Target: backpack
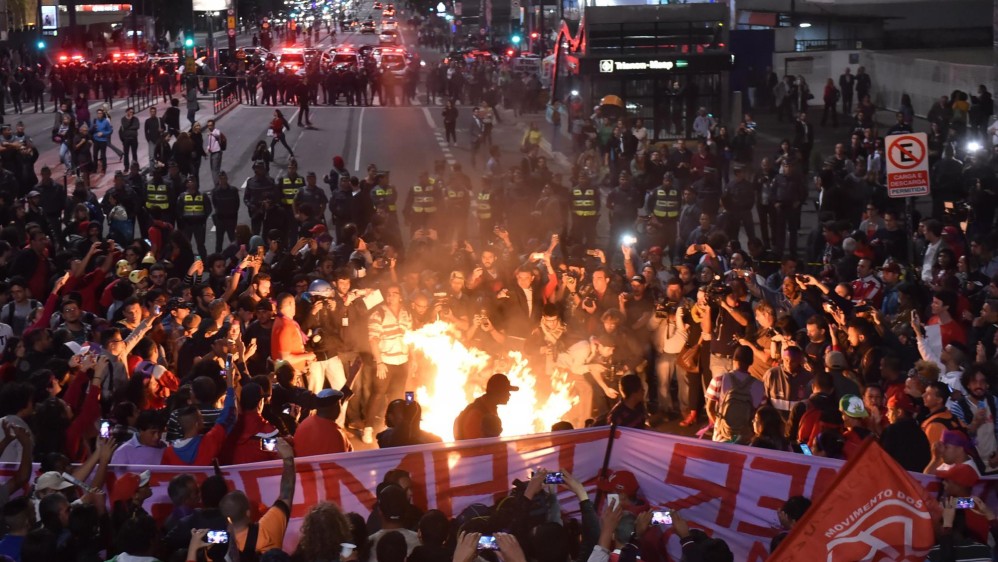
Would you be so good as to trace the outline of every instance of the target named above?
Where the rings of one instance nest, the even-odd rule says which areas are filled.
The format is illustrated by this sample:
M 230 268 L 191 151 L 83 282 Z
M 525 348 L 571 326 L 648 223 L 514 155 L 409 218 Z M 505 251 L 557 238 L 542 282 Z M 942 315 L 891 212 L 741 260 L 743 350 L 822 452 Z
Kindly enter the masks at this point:
M 224 151 L 227 149 L 227 139 L 223 132 L 222 134 L 220 131 L 219 140 L 219 145 L 221 150 Z
M 725 379 L 731 382 L 731 387 L 724 395 L 719 405 L 714 430 L 715 441 L 720 440 L 728 441 L 735 438 L 746 439 L 753 434 L 752 429 L 752 421 L 755 409 L 751 393 L 751 387 L 755 380 L 751 375 L 745 373 L 745 378 L 741 381 L 732 373 L 726 373 L 722 382 L 722 390 Z

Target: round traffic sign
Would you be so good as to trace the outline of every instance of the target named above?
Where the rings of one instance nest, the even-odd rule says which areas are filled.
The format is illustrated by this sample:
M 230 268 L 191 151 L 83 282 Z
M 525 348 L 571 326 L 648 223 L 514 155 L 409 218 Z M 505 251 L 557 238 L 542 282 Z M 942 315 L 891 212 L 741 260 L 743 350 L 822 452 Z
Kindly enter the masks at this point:
M 910 135 L 904 135 L 889 140 L 889 145 L 887 151 L 887 155 L 890 162 L 893 166 L 901 170 L 912 169 L 918 167 L 926 157 L 926 147 L 918 137 Z

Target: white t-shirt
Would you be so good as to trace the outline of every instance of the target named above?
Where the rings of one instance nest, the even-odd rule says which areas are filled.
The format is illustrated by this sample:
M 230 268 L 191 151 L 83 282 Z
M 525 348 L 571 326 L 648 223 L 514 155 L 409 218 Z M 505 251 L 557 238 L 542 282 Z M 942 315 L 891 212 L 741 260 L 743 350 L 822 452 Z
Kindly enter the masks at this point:
M 415 547 L 420 544 L 419 537 L 417 533 L 408 529 L 394 529 L 390 530 L 382 529 L 369 536 L 370 548 L 370 553 L 367 562 L 377 562 L 377 558 L 376 554 L 378 541 L 381 537 L 390 532 L 396 531 L 403 535 L 407 544 L 407 557 L 411 554 Z

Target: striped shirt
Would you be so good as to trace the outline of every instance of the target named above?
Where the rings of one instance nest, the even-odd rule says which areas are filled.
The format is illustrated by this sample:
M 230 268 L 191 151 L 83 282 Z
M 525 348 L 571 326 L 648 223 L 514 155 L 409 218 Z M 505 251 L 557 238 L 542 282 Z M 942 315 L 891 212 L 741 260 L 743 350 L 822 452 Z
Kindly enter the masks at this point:
M 401 308 L 397 317 L 387 306 L 381 305 L 373 311 L 368 322 L 369 339 L 376 340 L 381 357 L 381 362 L 390 365 L 402 365 L 408 361 L 408 347 L 405 343 L 404 338 L 406 334 L 413 326 L 413 320 L 409 310 Z
M 781 412 L 785 419 L 797 403 L 804 401 L 811 395 L 811 384 L 812 376 L 804 370 L 798 374 L 792 374 L 784 370 L 781 365 L 770 369 L 763 378 L 767 398 L 774 408 Z

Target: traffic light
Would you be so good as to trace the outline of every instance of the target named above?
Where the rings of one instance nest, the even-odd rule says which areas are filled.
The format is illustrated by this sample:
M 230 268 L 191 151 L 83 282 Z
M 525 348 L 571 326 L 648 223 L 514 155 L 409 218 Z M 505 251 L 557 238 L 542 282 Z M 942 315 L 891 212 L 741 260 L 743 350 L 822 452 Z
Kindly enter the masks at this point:
M 531 40 L 535 40 L 539 37 L 539 33 L 535 31 L 536 32 L 531 32 L 530 36 Z
M 45 42 L 42 40 L 38 40 L 36 45 L 38 50 L 43 50 L 47 47 L 46 46 Z
M 516 45 L 520 44 L 521 40 L 522 40 L 520 35 L 513 35 L 511 38 L 511 42 L 515 45 Z
M 509 57 L 511 58 L 515 56 L 516 52 L 516 50 L 512 48 L 508 48 L 506 52 L 507 57 Z
M 187 37 L 186 39 L 185 37 L 184 45 L 186 48 L 190 48 L 194 46 L 194 42 L 193 38 L 189 37 Z

